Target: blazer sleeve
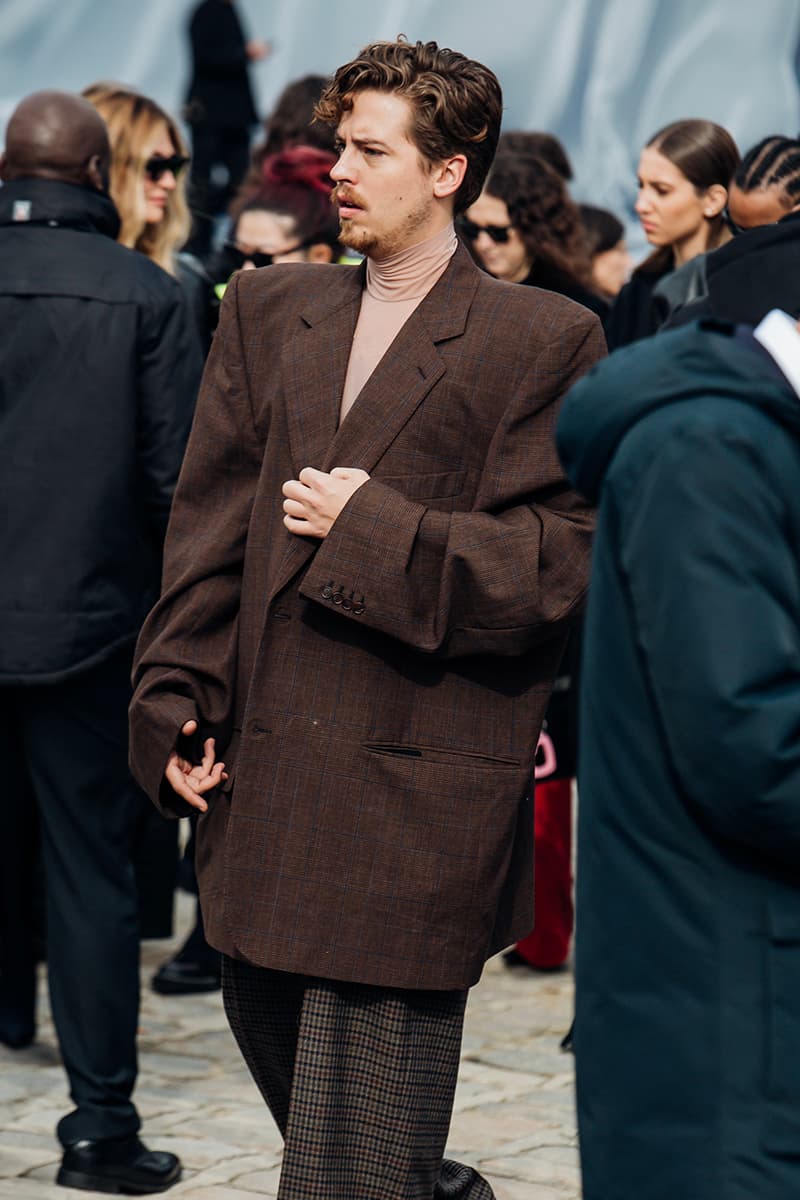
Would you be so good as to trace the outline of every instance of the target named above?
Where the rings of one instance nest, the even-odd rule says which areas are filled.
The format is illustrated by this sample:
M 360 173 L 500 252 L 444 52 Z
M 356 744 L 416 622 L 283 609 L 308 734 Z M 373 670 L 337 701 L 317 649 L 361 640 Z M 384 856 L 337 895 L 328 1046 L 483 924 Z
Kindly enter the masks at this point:
M 604 344 L 598 320 L 588 314 L 562 334 L 531 367 L 516 394 L 512 396 L 491 441 L 474 509 L 467 512 L 442 512 L 410 500 L 374 478 L 357 490 L 321 545 L 300 587 L 302 595 L 352 620 L 389 635 L 417 649 L 447 658 L 473 654 L 516 655 L 552 636 L 579 612 L 587 588 L 593 513 L 566 483 L 557 457 L 554 430 L 560 400 L 572 384 L 604 354 Z
M 197 406 L 197 414 L 179 478 L 167 534 L 162 596 L 143 626 L 136 649 L 133 678 L 135 690 L 130 712 L 130 758 L 132 771 L 144 790 L 158 805 L 166 760 L 184 721 L 197 718 L 204 736 L 229 732 L 233 704 L 243 557 L 252 505 L 262 458 L 262 440 L 255 430 L 241 344 L 237 307 L 237 279 L 227 289 L 219 326 L 204 375 Z
M 674 432 L 646 471 L 634 498 L 626 499 L 621 561 L 630 593 L 636 632 L 676 775 L 689 802 L 716 835 L 763 853 L 796 870 L 800 848 L 800 574 L 787 511 L 772 467 L 761 461 L 756 445 L 740 435 L 705 427 Z M 784 437 L 773 429 L 767 436 Z

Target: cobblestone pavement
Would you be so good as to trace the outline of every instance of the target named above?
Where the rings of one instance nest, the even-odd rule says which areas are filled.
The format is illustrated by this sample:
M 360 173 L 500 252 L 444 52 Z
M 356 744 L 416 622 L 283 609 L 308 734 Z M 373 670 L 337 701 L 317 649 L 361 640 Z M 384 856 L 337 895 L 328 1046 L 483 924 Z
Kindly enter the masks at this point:
M 509 969 L 493 959 L 470 998 L 448 1155 L 478 1167 L 493 1185 L 497 1200 L 579 1200 L 580 1192 L 574 1118 L 572 1056 L 559 1050 L 559 1040 L 570 1023 L 573 984 L 569 973 L 543 974 Z M 177 1200 L 252 1200 L 255 1196 L 276 1197 L 280 1160 L 280 1138 L 240 1058 L 224 1018 L 219 994 L 188 998 L 155 996 L 145 982 L 175 943 L 146 943 L 143 952 L 143 1003 L 140 1032 L 140 1072 L 136 1096 L 148 1145 L 179 1154 L 184 1163 L 184 1180 L 168 1193 Z M 64 1200 L 69 1195 L 87 1195 L 54 1186 L 59 1151 L 53 1132 L 57 1119 L 69 1108 L 64 1079 L 44 1000 L 42 1025 L 36 1045 L 18 1053 L 0 1047 L 0 1197 L 16 1200 Z M 179 905 L 179 927 L 184 927 L 190 909 L 184 896 Z

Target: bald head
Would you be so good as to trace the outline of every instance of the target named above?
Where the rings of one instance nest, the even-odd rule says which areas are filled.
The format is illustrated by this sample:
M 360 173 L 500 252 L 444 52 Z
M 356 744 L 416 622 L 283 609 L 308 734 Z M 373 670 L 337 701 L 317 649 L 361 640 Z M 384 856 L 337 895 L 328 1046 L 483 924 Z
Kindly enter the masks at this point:
M 5 182 L 22 178 L 42 178 L 74 183 L 105 190 L 107 185 L 110 148 L 105 123 L 90 102 L 75 94 L 53 90 L 44 90 L 32 94 L 20 102 L 8 122 L 5 151 L 0 163 L 0 176 Z

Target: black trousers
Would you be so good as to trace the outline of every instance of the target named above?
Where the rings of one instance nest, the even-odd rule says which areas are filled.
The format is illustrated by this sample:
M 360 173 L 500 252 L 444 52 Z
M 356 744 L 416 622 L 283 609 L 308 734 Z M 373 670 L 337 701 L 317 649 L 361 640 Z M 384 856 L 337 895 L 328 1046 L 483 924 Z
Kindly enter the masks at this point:
M 278 1200 L 474 1200 L 494 1200 L 490 1185 L 471 1168 L 443 1159 L 457 1077 L 466 992 L 406 991 L 316 979 L 256 967 L 227 958 L 223 958 L 223 999 L 230 1024 L 248 1066 L 285 1140 Z
M 2 837 L 0 864 L 4 879 L 14 862 L 13 881 L 3 893 L 4 925 L 14 926 L 14 936 L 3 944 L 19 957 L 21 946 L 32 941 L 32 929 L 24 929 L 33 911 L 34 872 L 25 859 L 33 856 L 32 821 L 38 815 L 45 898 L 48 971 L 52 1011 L 75 1110 L 62 1119 L 57 1130 L 62 1144 L 134 1133 L 140 1124 L 131 1096 L 136 1076 L 136 1035 L 139 1001 L 139 935 L 136 886 L 131 855 L 132 834 L 141 816 L 143 802 L 127 768 L 127 713 L 131 648 L 72 680 L 53 686 L 0 688 L 0 753 L 7 775 L 0 797 L 0 822 L 14 837 Z M 32 791 L 36 813 L 26 792 L 27 780 Z

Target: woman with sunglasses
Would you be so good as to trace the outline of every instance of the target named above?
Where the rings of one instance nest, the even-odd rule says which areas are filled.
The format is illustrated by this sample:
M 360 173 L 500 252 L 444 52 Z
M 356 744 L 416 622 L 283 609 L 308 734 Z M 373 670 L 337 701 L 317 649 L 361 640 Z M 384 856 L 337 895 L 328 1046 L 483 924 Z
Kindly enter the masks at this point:
M 319 148 L 302 144 L 265 158 L 262 162 L 258 189 L 254 192 L 251 184 L 242 191 L 232 207 L 232 223 L 227 240 L 211 270 L 220 282 L 215 289 L 220 296 L 234 270 L 259 268 L 277 263 L 308 262 L 331 262 L 339 259 L 341 248 L 338 241 L 338 220 L 330 199 L 332 185 L 329 174 L 336 160 L 335 154 Z
M 459 225 L 459 231 L 478 261 L 489 273 L 502 280 L 536 286 L 562 294 L 603 316 L 608 306 L 592 289 L 591 266 L 585 247 L 585 237 L 578 209 L 568 194 L 564 180 L 543 158 L 529 153 L 510 151 L 500 148 L 482 193 L 466 212 Z
M 733 138 L 724 128 L 710 121 L 693 119 L 674 122 L 655 133 L 641 152 L 638 174 L 638 196 L 634 207 L 648 241 L 654 249 L 648 258 L 638 267 L 618 297 L 605 327 L 610 350 L 655 333 L 664 317 L 652 299 L 656 286 L 671 272 L 730 239 L 731 233 L 725 222 L 729 186 L 739 163 L 739 153 Z
M 185 189 L 185 170 L 189 162 L 185 143 L 175 120 L 153 100 L 122 85 L 96 82 L 82 92 L 106 121 L 112 150 L 110 193 L 119 213 L 121 225 L 118 241 L 142 253 L 178 279 L 184 291 L 204 353 L 209 349 L 215 317 L 211 282 L 198 259 L 180 251 L 187 239 L 191 224 Z

